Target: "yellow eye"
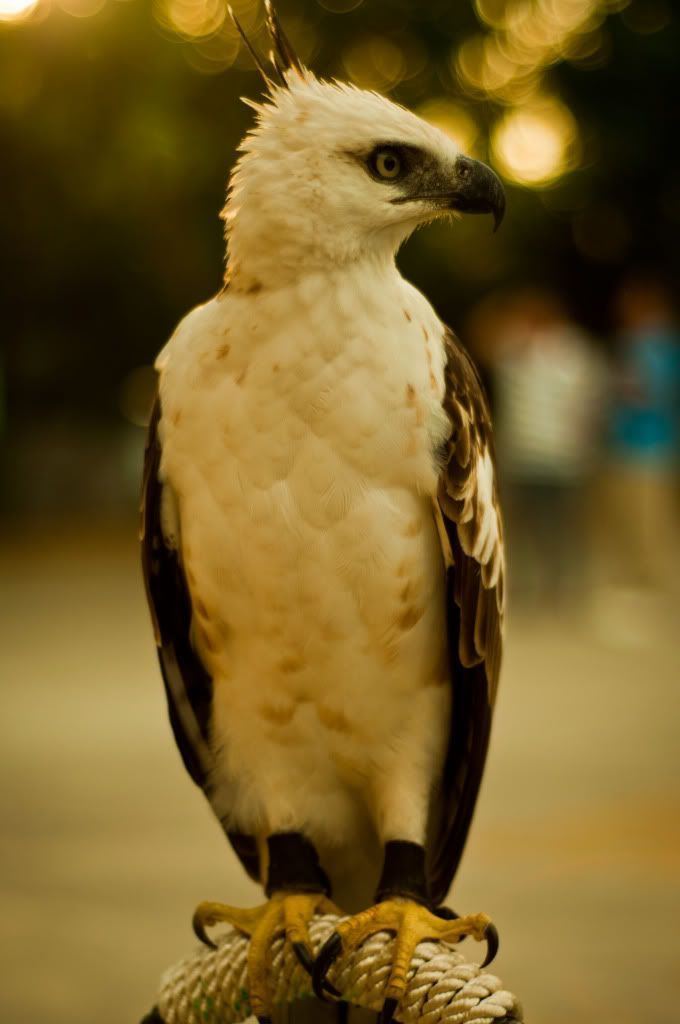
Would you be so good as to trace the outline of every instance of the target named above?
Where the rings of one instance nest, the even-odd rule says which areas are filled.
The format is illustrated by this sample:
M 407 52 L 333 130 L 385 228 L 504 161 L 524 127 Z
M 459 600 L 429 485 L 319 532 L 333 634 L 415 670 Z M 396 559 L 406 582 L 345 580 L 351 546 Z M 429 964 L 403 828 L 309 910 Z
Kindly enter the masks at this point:
M 377 176 L 386 180 L 394 180 L 400 176 L 402 169 L 402 162 L 397 152 L 391 148 L 383 148 L 375 153 L 373 160 L 373 168 Z

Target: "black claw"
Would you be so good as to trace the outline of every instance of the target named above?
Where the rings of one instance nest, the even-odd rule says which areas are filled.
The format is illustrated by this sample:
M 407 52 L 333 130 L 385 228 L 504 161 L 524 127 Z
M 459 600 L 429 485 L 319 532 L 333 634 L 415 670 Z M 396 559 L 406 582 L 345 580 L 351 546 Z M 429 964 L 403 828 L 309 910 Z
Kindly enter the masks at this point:
M 159 1012 L 158 1007 L 154 1007 L 150 1013 L 145 1016 L 141 1022 L 141 1024 L 165 1024 L 165 1023 Z
M 303 942 L 294 942 L 293 949 L 300 963 L 306 972 L 311 976 L 313 975 L 314 963 L 314 959 L 311 949 Z M 328 981 L 324 980 L 323 985 L 324 991 L 333 996 L 340 997 L 339 991 Z
M 484 961 L 480 964 L 480 968 L 484 968 L 494 960 L 499 948 L 499 935 L 497 929 L 493 924 L 489 924 L 485 933 L 485 937 L 487 944 L 487 952 Z
M 205 931 L 203 923 L 195 918 L 192 921 L 192 927 L 195 935 L 203 944 L 213 950 L 217 950 L 217 944 L 211 940 Z
M 320 1000 L 325 1001 L 324 989 L 326 984 L 326 976 L 333 963 L 342 951 L 342 938 L 337 932 L 333 932 L 326 941 L 319 952 L 314 963 L 312 973 L 312 983 L 313 991 Z
M 310 949 L 304 942 L 294 942 L 292 945 L 298 960 L 307 973 L 311 975 L 314 964 L 314 959 Z
M 394 998 L 386 998 L 384 1001 L 383 1006 L 378 1017 L 378 1024 L 391 1024 L 391 1022 L 398 1006 L 399 1001 Z

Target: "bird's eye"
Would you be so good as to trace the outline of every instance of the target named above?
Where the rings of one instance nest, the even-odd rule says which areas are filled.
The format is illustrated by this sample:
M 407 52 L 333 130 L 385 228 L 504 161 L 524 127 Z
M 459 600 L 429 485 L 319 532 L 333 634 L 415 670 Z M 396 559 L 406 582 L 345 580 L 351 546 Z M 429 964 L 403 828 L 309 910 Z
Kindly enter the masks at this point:
M 394 148 L 384 147 L 375 152 L 372 156 L 370 162 L 371 168 L 376 176 L 384 180 L 392 180 L 396 179 L 401 175 L 402 169 L 402 161 L 398 152 Z

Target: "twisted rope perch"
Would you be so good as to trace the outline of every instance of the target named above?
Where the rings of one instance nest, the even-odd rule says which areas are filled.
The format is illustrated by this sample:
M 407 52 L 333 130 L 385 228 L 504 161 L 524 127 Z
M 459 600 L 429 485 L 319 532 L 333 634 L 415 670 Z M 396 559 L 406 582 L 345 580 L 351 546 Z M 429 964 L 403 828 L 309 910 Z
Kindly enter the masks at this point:
M 503 987 L 499 979 L 469 962 L 451 944 L 423 941 L 418 946 L 409 971 L 406 991 L 396 1018 L 404 1024 L 504 1024 L 523 1021 L 522 1010 L 517 998 Z M 166 1024 L 237 1024 L 250 1016 L 246 970 L 247 938 L 230 929 L 220 940 L 217 950 L 200 949 L 168 970 L 163 976 L 157 1005 L 160 1016 L 150 1016 L 147 1021 L 162 1021 Z M 393 937 L 382 931 L 367 939 L 359 949 L 341 958 L 329 977 L 348 1002 L 378 1012 L 382 1006 L 384 990 L 390 970 Z M 273 943 L 269 982 L 276 1005 L 311 995 L 310 979 L 281 935 Z M 310 937 L 316 953 L 340 919 L 334 916 L 317 916 L 310 924 Z

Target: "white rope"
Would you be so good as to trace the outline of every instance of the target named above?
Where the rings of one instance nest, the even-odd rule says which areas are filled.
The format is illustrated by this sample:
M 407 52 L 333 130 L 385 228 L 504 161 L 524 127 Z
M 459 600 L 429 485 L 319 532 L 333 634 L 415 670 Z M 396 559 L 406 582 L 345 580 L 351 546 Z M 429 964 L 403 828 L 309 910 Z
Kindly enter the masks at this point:
M 495 976 L 469 962 L 451 945 L 439 942 L 423 942 L 417 947 L 408 975 L 406 992 L 395 1017 L 405 1024 L 493 1024 L 503 1019 L 522 1021 L 522 1011 L 518 1001 Z M 203 947 L 167 971 L 162 978 L 158 1008 L 165 1024 L 237 1024 L 250 1016 L 247 988 L 246 959 L 248 938 L 230 929 L 220 939 L 216 951 Z M 378 1012 L 382 1006 L 384 990 L 390 970 L 393 937 L 384 931 L 370 937 L 358 949 L 340 957 L 329 973 L 329 980 L 342 992 L 344 1000 Z M 311 995 L 310 979 L 282 935 L 273 941 L 269 979 L 274 1005 Z M 314 918 L 310 925 L 310 939 L 316 953 L 340 919 L 328 915 Z

